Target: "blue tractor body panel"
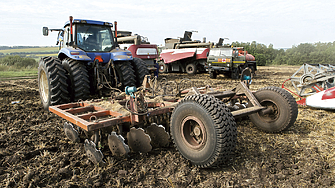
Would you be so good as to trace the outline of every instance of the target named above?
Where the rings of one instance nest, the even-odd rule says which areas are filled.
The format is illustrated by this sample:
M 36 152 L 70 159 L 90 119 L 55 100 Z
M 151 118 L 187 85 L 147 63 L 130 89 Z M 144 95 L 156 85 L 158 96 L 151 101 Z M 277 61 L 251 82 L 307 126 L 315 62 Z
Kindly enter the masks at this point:
M 63 54 L 70 58 L 75 60 L 82 61 L 93 62 L 97 56 L 101 56 L 99 57 L 104 61 L 101 63 L 108 63 L 111 58 L 114 61 L 128 61 L 133 60 L 133 58 L 131 52 L 127 50 L 118 49 L 118 48 L 113 50 L 110 52 L 86 52 L 79 48 L 78 48 L 66 47 L 68 48 L 63 48 L 59 51 L 58 56 L 59 57 L 63 56 L 60 54 Z
M 68 48 L 64 48 L 60 49 L 59 54 L 58 52 L 58 57 L 60 57 L 62 53 L 63 54 L 64 54 L 68 57 L 72 59 L 78 60 L 81 61 L 92 61 L 95 59 L 92 59 L 88 56 L 86 52 L 78 48 L 66 47 Z

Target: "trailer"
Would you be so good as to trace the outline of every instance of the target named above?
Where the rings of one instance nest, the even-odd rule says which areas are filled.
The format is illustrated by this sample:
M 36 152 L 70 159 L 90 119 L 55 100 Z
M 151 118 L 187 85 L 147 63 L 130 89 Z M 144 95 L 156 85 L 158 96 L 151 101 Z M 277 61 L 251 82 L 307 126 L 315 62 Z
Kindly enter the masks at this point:
M 103 152 L 109 152 L 116 158 L 128 156 L 129 152 L 140 153 L 149 153 L 153 148 L 162 147 L 169 147 L 172 142 L 179 152 L 194 165 L 202 168 L 215 167 L 222 164 L 226 164 L 232 159 L 237 140 L 236 118 L 247 116 L 256 127 L 265 132 L 280 132 L 287 129 L 294 124 L 298 113 L 297 105 L 293 97 L 285 89 L 269 86 L 252 93 L 249 88 L 250 80 L 242 79 L 236 87 L 230 90 L 225 90 L 221 88 L 211 88 L 210 86 L 194 87 L 192 82 L 186 78 L 178 83 L 162 78 L 158 80 L 147 75 L 141 87 L 126 87 L 125 92 L 115 94 L 108 98 L 50 106 L 49 111 L 68 121 L 64 125 L 64 131 L 68 138 L 74 142 L 83 142 L 87 157 L 95 164 L 104 163 Z M 110 151 L 106 151 L 105 145 L 107 144 Z

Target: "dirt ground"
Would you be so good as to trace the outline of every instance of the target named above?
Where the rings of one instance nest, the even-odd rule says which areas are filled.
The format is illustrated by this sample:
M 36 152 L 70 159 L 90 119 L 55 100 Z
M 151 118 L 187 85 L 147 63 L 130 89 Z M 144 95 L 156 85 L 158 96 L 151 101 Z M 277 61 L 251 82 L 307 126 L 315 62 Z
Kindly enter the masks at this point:
M 175 147 L 171 147 L 155 149 L 146 154 L 139 154 L 131 153 L 127 159 L 116 159 L 111 156 L 109 150 L 105 149 L 105 165 L 94 165 L 88 159 L 84 151 L 83 143 L 73 143 L 65 135 L 63 131 L 64 120 L 53 114 L 43 110 L 40 103 L 37 80 L 14 80 L 12 81 L 0 81 L 0 187 L 335 187 L 335 152 L 334 125 L 335 112 L 315 109 L 299 106 L 299 112 L 297 120 L 293 126 L 288 130 L 278 134 L 271 134 L 260 131 L 248 120 L 237 121 L 238 141 L 234 161 L 227 166 L 211 169 L 200 169 L 193 166 L 179 154 Z M 260 67 L 257 75 L 253 80 L 250 90 L 257 90 L 263 87 L 271 85 L 281 87 L 281 83 L 296 71 L 298 67 Z M 198 86 L 211 85 L 215 87 L 220 86 L 230 89 L 237 85 L 237 81 L 219 75 L 217 79 L 210 79 L 208 74 L 189 76 L 185 74 L 173 73 L 160 75 L 179 83 L 182 78 L 189 78 Z

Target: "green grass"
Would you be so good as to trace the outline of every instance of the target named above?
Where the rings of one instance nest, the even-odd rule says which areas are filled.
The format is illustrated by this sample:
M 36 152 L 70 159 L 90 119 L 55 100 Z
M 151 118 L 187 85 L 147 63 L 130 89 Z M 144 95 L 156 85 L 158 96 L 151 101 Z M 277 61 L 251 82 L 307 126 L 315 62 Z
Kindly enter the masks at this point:
M 0 71 L 0 78 L 7 78 L 24 77 L 37 77 L 38 73 L 38 69 L 36 68 L 37 69 L 16 70 L 4 71 Z
M 50 52 L 59 51 L 59 47 L 40 47 L 38 48 L 28 48 L 16 49 L 0 50 L 0 53 L 5 53 L 3 54 L 9 53 L 13 53 L 24 52 L 28 53 L 29 52 Z

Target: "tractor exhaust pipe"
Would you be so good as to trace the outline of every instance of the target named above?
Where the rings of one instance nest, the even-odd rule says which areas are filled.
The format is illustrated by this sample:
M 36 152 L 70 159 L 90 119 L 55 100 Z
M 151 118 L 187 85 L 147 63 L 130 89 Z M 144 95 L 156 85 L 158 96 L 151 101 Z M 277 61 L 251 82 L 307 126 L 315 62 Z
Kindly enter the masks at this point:
M 119 47 L 117 39 L 117 21 L 114 21 L 115 29 L 115 46 L 118 47 Z
M 73 30 L 72 26 L 73 18 L 72 16 L 69 17 L 70 23 L 70 46 L 73 46 Z

